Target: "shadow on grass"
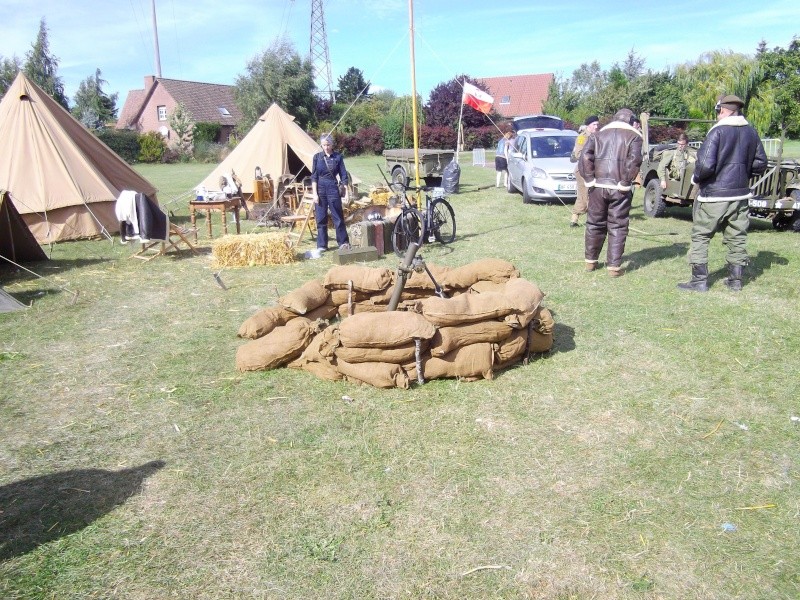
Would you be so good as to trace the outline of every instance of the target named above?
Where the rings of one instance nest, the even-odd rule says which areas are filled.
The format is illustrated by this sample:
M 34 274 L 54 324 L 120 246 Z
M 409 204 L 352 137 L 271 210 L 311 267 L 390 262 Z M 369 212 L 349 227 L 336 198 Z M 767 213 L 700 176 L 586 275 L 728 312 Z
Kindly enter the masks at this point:
M 624 256 L 624 260 L 627 260 L 630 267 L 637 269 L 649 264 L 660 260 L 664 260 L 687 255 L 689 243 L 683 242 L 680 243 L 674 243 L 667 246 L 656 246 L 639 250 Z
M 789 264 L 788 259 L 772 251 L 760 251 L 755 257 L 750 258 L 750 264 L 744 269 L 744 283 L 755 281 L 774 265 L 779 265 L 784 266 Z M 728 270 L 727 265 L 709 274 L 709 285 L 728 277 Z
M 0 561 L 27 553 L 41 545 L 79 531 L 126 501 L 129 497 L 140 492 L 144 480 L 166 465 L 164 461 L 153 461 L 137 467 L 115 471 L 92 469 L 80 469 L 32 478 L 5 485 L 0 488 Z

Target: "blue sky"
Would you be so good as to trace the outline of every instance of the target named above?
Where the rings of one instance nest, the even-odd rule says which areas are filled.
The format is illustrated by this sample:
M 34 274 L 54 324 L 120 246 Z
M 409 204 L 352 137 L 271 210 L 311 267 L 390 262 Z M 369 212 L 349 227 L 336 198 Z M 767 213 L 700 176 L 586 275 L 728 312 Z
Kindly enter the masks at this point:
M 800 35 L 800 3 L 796 0 L 727 0 L 723 2 L 684 1 L 631 3 L 618 1 L 516 2 L 416 0 L 414 4 L 417 91 L 426 99 L 432 87 L 462 73 L 480 77 L 551 72 L 568 76 L 582 63 L 597 60 L 604 69 L 623 60 L 631 48 L 646 59 L 646 67 L 659 70 L 696 59 L 705 51 L 728 50 L 752 54 L 762 37 L 770 47 L 786 47 L 794 35 Z M 106 92 L 119 92 L 120 107 L 129 89 L 143 88 L 143 76 L 154 73 L 151 0 L 0 0 L 0 55 L 24 57 L 36 37 L 41 16 L 47 19 L 51 52 L 60 59 L 59 71 L 71 101 L 80 82 L 100 68 L 107 83 Z M 287 36 L 303 56 L 309 51 L 311 0 L 156 0 L 162 75 L 170 78 L 230 84 L 245 71 L 246 62 L 267 47 L 279 35 Z M 358 67 L 373 84 L 405 95 L 411 92 L 408 0 L 325 0 L 325 16 L 334 83 L 351 66 Z

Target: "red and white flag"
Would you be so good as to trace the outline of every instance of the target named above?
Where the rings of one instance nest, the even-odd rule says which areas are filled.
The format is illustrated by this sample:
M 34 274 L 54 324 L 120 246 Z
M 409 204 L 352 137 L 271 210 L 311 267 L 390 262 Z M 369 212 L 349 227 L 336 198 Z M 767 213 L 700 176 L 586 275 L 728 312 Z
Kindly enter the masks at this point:
M 488 114 L 491 110 L 494 98 L 470 83 L 465 82 L 463 88 L 463 103 L 468 105 L 485 114 Z

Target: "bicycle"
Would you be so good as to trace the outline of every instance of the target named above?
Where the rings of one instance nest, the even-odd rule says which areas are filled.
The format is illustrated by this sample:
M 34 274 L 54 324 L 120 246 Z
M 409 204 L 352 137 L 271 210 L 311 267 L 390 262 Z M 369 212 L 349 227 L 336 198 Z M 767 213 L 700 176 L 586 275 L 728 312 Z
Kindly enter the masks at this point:
M 406 186 L 399 182 L 394 182 L 389 184 L 390 189 L 402 198 L 402 211 L 395 222 L 392 234 L 392 240 L 395 253 L 402 258 L 412 242 L 421 245 L 425 242 L 437 241 L 443 244 L 448 244 L 454 241 L 456 233 L 456 225 L 455 214 L 451 204 L 444 198 L 443 193 L 437 192 L 442 189 L 426 186 L 413 187 Z M 408 198 L 407 191 L 412 191 L 419 197 L 420 193 L 425 192 L 425 208 L 423 213 L 417 209 L 417 202 Z M 438 195 L 431 196 L 431 191 Z

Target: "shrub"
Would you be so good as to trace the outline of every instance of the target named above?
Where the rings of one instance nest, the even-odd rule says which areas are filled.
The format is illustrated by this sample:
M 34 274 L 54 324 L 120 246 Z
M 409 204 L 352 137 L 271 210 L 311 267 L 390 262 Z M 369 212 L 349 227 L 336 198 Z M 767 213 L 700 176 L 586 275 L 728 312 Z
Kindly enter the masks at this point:
M 451 128 L 443 126 L 426 126 L 421 126 L 419 146 L 422 148 L 455 149 L 456 145 L 456 132 Z
M 119 130 L 110 128 L 106 128 L 96 131 L 96 136 L 124 160 L 131 164 L 135 163 L 139 158 L 140 148 L 138 132 L 131 130 Z
M 363 128 L 358 130 L 354 137 L 358 138 L 361 146 L 364 152 L 370 152 L 374 154 L 381 154 L 384 148 L 383 139 L 383 134 L 381 130 L 376 124 L 372 126 Z
M 500 132 L 493 126 L 485 126 L 481 127 L 465 128 L 464 133 L 464 150 L 471 150 L 475 148 L 483 148 L 488 149 L 495 148 L 497 139 L 500 137 Z
M 197 145 L 203 142 L 216 143 L 219 139 L 219 137 L 223 127 L 218 123 L 212 122 L 198 122 L 194 124 L 192 138 L 195 145 L 195 153 L 197 150 Z
M 194 146 L 194 158 L 197 162 L 206 163 L 220 163 L 223 159 L 223 152 L 227 152 L 227 146 L 224 144 L 206 141 L 196 142 Z
M 162 135 L 158 132 L 154 131 L 150 131 L 140 135 L 138 139 L 140 147 L 138 158 L 140 162 L 151 163 L 160 162 L 164 156 L 166 148 L 166 143 Z

